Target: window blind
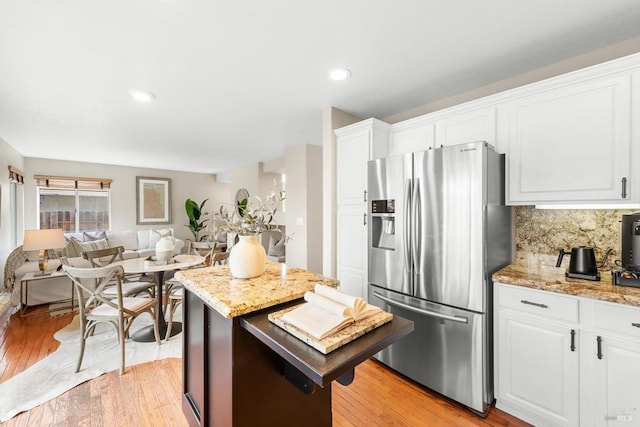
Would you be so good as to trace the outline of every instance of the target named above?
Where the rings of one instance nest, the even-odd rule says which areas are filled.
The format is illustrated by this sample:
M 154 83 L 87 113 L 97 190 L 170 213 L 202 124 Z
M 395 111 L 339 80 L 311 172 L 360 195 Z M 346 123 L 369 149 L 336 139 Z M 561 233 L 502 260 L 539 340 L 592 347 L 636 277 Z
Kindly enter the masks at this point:
M 12 183 L 21 184 L 19 185 L 24 184 L 24 173 L 20 170 L 10 165 L 8 166 L 9 174 L 9 182 Z
M 38 187 L 53 189 L 67 189 L 90 190 L 108 190 L 112 181 L 111 179 L 97 178 L 62 177 L 38 175 L 35 175 L 34 178 Z

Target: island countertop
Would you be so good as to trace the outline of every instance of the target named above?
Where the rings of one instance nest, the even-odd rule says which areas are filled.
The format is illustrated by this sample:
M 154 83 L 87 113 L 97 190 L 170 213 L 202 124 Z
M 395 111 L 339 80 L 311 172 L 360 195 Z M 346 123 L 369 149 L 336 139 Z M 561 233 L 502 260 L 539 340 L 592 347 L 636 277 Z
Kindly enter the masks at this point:
M 601 272 L 601 281 L 592 281 L 565 277 L 566 269 L 536 264 L 516 263 L 508 266 L 493 274 L 493 281 L 505 284 L 519 286 L 553 292 L 587 298 L 600 300 L 640 307 L 640 288 L 613 285 L 610 272 L 606 271 Z
M 210 267 L 179 271 L 175 276 L 187 289 L 199 297 L 208 305 L 226 318 L 236 317 L 303 297 L 305 292 L 313 290 L 317 283 L 336 287 L 339 281 L 309 271 L 268 260 L 266 264 L 266 271 L 259 277 L 248 279 L 239 279 L 233 278 L 228 265 Z

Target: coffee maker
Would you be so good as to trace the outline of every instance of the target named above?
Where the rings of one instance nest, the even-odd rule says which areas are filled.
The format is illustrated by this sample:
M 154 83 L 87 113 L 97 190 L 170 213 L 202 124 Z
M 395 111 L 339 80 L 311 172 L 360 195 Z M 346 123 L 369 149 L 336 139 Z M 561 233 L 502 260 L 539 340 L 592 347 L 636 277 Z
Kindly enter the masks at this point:
M 614 284 L 625 286 L 640 287 L 640 213 L 622 215 L 621 228 L 621 240 L 622 244 L 621 259 L 622 271 L 612 271 Z
M 623 268 L 630 271 L 640 272 L 640 213 L 634 214 L 622 215 L 622 234 L 621 238 L 622 242 L 622 258 L 621 260 Z

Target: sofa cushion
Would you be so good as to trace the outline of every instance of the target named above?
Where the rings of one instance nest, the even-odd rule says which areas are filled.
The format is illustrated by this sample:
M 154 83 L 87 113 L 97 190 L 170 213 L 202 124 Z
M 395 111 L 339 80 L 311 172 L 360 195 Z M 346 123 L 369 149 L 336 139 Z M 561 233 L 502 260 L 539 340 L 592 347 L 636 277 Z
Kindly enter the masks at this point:
M 138 245 L 137 232 L 134 230 L 126 230 L 128 231 L 107 232 L 107 240 L 109 244 L 109 247 L 123 246 L 125 250 L 138 250 Z
M 138 250 L 143 249 L 149 248 L 149 234 L 150 234 L 149 230 L 145 229 L 143 230 L 137 230 L 138 248 Z

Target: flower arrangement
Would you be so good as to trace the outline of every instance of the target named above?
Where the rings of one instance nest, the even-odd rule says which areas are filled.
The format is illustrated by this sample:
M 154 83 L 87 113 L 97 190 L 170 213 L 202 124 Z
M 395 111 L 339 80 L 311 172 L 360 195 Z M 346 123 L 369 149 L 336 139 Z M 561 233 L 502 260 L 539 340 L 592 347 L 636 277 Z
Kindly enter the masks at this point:
M 276 213 L 279 206 L 285 198 L 284 191 L 279 191 L 271 190 L 265 199 L 255 196 L 249 197 L 236 201 L 236 205 L 231 214 L 223 204 L 215 215 L 216 233 L 225 232 L 235 233 L 242 236 L 256 235 L 276 228 L 278 224 L 274 219 Z

